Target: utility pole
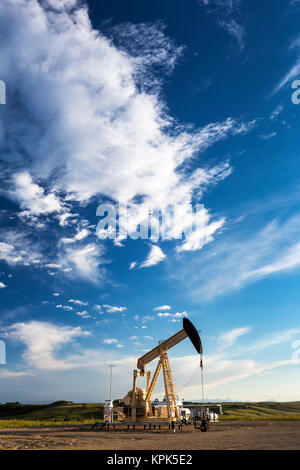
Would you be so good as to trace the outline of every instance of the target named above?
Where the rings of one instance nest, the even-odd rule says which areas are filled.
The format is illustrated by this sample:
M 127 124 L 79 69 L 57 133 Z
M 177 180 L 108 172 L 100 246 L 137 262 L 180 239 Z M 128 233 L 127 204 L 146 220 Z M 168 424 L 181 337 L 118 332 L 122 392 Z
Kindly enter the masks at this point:
M 115 365 L 111 365 L 109 366 L 110 370 L 110 419 L 112 423 L 113 419 L 112 406 L 113 405 L 112 400 L 112 370 L 114 366 Z

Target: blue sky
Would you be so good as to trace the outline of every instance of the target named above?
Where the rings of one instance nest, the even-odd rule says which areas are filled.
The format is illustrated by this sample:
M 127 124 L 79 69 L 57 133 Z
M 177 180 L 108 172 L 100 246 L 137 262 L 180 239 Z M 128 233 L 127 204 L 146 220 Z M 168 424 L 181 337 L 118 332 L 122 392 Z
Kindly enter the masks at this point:
M 120 398 L 131 388 L 132 372 L 139 356 L 181 328 L 182 318 L 187 315 L 201 332 L 204 349 L 205 394 L 208 399 L 255 400 L 299 400 L 299 356 L 300 334 L 299 309 L 300 228 L 299 141 L 300 107 L 292 103 L 292 82 L 300 78 L 300 1 L 190 0 L 84 2 L 73 0 L 2 0 L 0 7 L 1 54 L 0 79 L 6 83 L 6 104 L 0 104 L 1 157 L 0 218 L 0 291 L 1 305 L 0 338 L 6 343 L 6 364 L 0 365 L 0 401 L 42 402 L 56 400 L 93 401 L 108 398 L 108 365 L 114 364 L 114 396 Z M 187 207 L 203 204 L 200 227 L 182 240 L 100 239 L 97 235 L 97 207 L 103 203 L 118 204 L 127 202 L 135 213 L 130 220 L 132 227 L 143 222 L 148 209 L 155 207 L 164 215 L 170 204 L 186 218 Z M 181 398 L 201 399 L 199 361 L 187 339 L 170 352 L 176 388 Z M 164 393 L 159 382 L 156 396 Z

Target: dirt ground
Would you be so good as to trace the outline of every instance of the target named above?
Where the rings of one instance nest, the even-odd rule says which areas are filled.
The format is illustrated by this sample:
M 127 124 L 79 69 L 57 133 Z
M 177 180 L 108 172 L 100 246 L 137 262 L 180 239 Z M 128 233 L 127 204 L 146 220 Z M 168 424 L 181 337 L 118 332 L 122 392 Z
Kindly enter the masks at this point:
M 139 430 L 112 430 L 108 432 L 98 431 L 90 431 L 89 426 L 56 427 L 43 428 L 0 429 L 0 450 L 45 449 L 108 450 L 175 450 L 205 449 L 212 450 L 235 449 L 239 450 L 248 449 L 275 449 L 300 450 L 300 421 L 261 421 L 247 422 L 224 422 L 212 424 L 208 433 L 203 433 L 190 426 L 184 427 L 184 431 L 173 434 L 169 431 L 149 430 L 145 431 Z

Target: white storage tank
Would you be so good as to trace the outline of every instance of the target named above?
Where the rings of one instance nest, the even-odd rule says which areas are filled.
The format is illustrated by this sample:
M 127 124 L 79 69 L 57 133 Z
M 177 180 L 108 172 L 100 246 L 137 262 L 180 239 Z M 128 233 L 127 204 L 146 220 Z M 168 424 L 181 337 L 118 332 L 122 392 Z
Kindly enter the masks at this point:
M 218 414 L 214 412 L 210 412 L 209 414 L 210 422 L 214 422 L 212 423 L 218 422 Z
M 108 422 L 112 421 L 113 416 L 112 415 L 113 402 L 110 400 L 105 400 L 104 407 L 104 421 Z

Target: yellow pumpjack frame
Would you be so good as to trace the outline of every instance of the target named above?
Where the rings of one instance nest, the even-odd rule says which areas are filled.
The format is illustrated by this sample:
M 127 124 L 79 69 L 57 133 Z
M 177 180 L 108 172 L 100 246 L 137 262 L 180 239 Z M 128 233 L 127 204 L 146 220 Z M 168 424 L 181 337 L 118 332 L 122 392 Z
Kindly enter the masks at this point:
M 158 379 L 161 370 L 163 370 L 163 375 L 168 418 L 171 421 L 177 421 L 179 418 L 179 413 L 177 405 L 174 383 L 173 377 L 167 353 L 168 350 L 185 339 L 188 335 L 184 329 L 182 329 L 167 340 L 163 341 L 156 347 L 138 359 L 137 364 L 137 370 L 134 370 L 133 377 L 133 389 L 131 405 L 131 421 L 136 422 L 136 395 L 137 377 L 140 376 L 147 377 L 146 394 L 146 418 L 153 419 L 153 415 L 151 401 L 151 397 Z M 145 365 L 158 357 L 160 358 L 153 376 L 151 383 L 150 384 L 151 371 L 145 371 Z

